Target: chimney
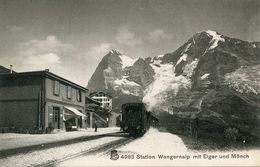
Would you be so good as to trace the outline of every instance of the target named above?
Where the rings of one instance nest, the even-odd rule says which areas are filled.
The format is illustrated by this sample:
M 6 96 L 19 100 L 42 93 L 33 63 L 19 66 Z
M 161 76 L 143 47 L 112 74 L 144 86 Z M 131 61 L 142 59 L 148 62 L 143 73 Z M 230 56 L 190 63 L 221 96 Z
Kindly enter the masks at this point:
M 13 71 L 13 65 L 10 65 L 10 72 L 12 75 Z

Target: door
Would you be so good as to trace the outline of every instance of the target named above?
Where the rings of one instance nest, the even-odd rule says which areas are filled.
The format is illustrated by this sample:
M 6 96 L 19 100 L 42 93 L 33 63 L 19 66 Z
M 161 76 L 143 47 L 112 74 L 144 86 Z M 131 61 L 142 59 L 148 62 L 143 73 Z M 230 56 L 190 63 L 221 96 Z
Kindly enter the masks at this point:
M 60 129 L 60 108 L 58 107 L 53 107 L 53 128 L 56 129 Z

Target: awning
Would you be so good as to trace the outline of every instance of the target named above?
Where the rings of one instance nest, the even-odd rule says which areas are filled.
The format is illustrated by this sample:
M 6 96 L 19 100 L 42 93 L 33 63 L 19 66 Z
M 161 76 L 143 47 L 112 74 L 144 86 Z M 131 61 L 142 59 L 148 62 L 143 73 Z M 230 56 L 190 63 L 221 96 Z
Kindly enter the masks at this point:
M 63 117 L 65 121 L 72 118 L 83 117 L 87 117 L 86 115 L 82 113 L 78 110 L 72 107 L 70 107 L 64 106 L 64 114 L 63 112 L 64 116 L 65 117 Z

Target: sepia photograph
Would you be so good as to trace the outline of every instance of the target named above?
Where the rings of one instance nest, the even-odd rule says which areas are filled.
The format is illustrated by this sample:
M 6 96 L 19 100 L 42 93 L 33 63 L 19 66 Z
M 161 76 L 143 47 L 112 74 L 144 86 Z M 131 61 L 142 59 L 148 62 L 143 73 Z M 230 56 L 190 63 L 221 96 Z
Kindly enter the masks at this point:
M 260 19 L 260 0 L 0 0 L 0 167 L 50 167 L 125 166 L 176 166 L 180 167 L 217 166 L 242 166 L 255 167 L 260 166 Z

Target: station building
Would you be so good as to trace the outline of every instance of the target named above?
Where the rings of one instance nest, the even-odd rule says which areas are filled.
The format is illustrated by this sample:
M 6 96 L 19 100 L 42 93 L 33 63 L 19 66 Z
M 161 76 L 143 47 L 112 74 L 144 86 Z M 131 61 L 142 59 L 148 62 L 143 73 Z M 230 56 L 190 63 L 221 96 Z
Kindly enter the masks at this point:
M 108 109 L 108 111 L 111 111 L 112 109 L 112 96 L 109 95 L 103 92 L 93 92 L 89 94 L 90 98 L 91 98 L 101 103 L 101 107 L 106 108 L 104 109 Z
M 85 97 L 88 90 L 85 88 L 77 84 L 52 73 L 47 70 L 39 71 L 16 73 L 0 74 L 0 127 L 9 127 L 26 129 L 30 131 L 37 130 L 44 130 L 51 128 L 58 131 L 62 130 L 66 130 L 66 128 L 86 128 L 86 119 L 87 121 L 85 110 Z

